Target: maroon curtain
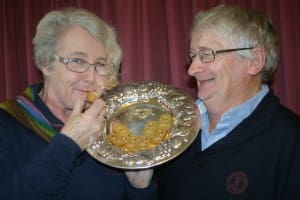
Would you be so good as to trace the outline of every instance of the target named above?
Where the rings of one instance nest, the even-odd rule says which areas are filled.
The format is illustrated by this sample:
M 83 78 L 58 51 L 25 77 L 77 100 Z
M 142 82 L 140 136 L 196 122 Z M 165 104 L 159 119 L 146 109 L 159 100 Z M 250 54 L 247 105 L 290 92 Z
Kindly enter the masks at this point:
M 0 0 L 0 71 L 0 101 L 14 97 L 22 91 L 29 84 L 41 81 L 41 77 L 34 64 L 31 42 L 35 32 L 35 27 L 42 16 L 47 12 L 54 9 L 66 7 L 82 7 L 95 13 L 116 28 L 120 43 L 124 51 L 124 58 L 122 64 L 121 83 L 133 81 L 151 80 L 170 83 L 195 97 L 195 86 L 186 73 L 186 56 L 189 44 L 188 35 L 193 18 L 198 11 L 220 4 L 235 4 L 256 9 L 265 13 L 271 18 L 279 33 L 281 46 L 279 64 L 275 80 L 272 86 L 284 105 L 300 114 L 300 86 L 296 82 L 300 77 L 300 58 L 298 54 L 300 46 L 300 40 L 297 36 L 300 31 L 300 3 L 295 0 L 12 0 Z

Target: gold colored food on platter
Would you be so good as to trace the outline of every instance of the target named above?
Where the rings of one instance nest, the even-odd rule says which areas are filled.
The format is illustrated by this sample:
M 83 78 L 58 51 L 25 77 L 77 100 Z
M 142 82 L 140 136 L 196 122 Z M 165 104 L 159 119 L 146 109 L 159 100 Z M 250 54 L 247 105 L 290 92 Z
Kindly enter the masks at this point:
M 112 126 L 111 132 L 108 136 L 108 141 L 112 144 L 122 149 L 126 152 L 135 152 L 150 149 L 158 145 L 162 142 L 170 138 L 170 134 L 171 128 L 173 121 L 172 115 L 163 114 L 165 115 L 161 115 L 158 121 L 148 121 L 145 125 L 142 134 L 137 136 L 131 133 L 131 131 L 123 124 L 119 122 L 114 123 Z

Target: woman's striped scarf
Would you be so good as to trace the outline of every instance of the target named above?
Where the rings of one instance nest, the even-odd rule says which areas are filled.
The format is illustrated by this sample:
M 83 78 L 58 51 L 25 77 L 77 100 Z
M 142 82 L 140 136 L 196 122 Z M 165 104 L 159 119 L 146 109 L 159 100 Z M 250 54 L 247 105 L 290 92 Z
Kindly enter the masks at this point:
M 56 134 L 57 131 L 52 127 L 50 123 L 45 117 L 36 107 L 33 103 L 34 99 L 35 99 L 35 95 L 30 87 L 27 87 L 23 93 L 22 94 L 17 96 L 16 100 L 9 100 L 4 102 L 0 104 L 0 109 L 4 109 L 5 110 L 15 118 L 22 124 L 33 131 L 44 140 L 48 142 L 50 141 L 52 137 Z

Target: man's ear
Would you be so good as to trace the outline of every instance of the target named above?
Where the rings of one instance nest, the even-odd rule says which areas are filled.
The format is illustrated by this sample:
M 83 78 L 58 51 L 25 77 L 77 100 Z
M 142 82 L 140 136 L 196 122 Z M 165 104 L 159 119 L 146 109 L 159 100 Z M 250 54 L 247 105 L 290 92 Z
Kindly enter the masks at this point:
M 50 67 L 49 65 L 46 65 L 41 67 L 41 72 L 44 74 L 42 75 L 46 77 L 50 75 L 50 70 L 51 72 Z
M 256 75 L 260 73 L 262 71 L 265 64 L 265 60 L 266 58 L 264 49 L 259 47 L 255 47 L 257 48 L 252 49 L 253 58 L 252 59 L 249 63 L 248 70 L 248 74 L 252 75 Z

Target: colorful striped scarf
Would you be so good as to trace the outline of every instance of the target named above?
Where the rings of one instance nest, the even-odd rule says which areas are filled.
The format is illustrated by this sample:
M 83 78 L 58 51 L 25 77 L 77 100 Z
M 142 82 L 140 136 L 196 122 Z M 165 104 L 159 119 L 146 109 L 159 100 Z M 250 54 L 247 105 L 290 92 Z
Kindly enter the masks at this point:
M 56 133 L 57 132 L 46 118 L 36 107 L 33 103 L 34 99 L 35 99 L 35 95 L 31 88 L 27 87 L 24 92 L 20 95 L 17 96 L 16 100 L 9 100 L 4 102 L 0 104 L 0 109 L 4 109 L 22 124 L 31 130 L 39 136 L 44 140 L 48 142 L 52 139 Z

